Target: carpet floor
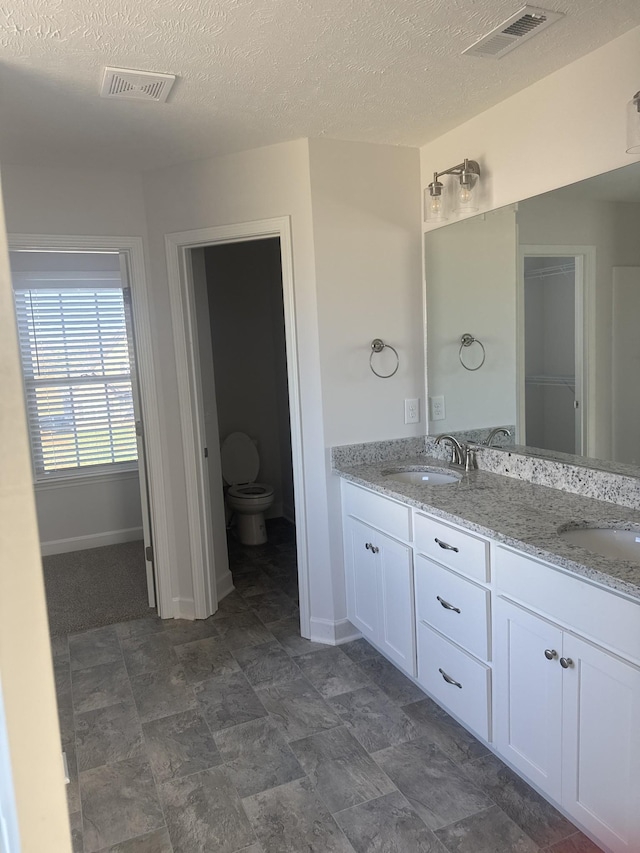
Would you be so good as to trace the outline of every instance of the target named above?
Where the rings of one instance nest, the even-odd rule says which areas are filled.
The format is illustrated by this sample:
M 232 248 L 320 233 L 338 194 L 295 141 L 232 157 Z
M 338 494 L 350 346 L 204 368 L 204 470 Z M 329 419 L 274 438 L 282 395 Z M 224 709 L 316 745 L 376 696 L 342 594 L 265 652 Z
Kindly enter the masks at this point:
M 44 575 L 51 636 L 59 636 L 147 616 L 151 611 L 148 605 L 145 561 L 142 540 L 127 543 L 43 557 Z

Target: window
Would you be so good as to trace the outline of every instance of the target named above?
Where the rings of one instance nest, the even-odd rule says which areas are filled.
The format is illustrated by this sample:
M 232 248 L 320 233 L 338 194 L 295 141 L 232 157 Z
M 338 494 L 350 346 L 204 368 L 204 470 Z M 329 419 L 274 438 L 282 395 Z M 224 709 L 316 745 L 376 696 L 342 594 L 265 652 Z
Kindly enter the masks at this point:
M 106 465 L 130 468 L 136 466 L 137 450 L 125 302 L 119 274 L 107 273 L 86 275 L 77 273 L 43 275 L 14 273 L 14 288 L 19 341 L 23 368 L 32 456 L 37 481 L 70 474 L 103 473 Z

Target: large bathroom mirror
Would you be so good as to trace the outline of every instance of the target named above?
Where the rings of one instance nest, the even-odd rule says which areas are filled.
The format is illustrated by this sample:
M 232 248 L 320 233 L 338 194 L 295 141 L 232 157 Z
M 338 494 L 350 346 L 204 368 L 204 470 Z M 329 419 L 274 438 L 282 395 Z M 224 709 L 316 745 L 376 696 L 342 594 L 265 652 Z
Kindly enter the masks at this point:
M 429 434 L 477 430 L 502 425 L 515 429 L 515 442 L 551 454 L 570 454 L 634 466 L 640 466 L 640 162 L 618 170 L 426 233 L 425 237 L 425 265 L 427 296 L 427 369 L 429 400 Z M 466 347 L 461 343 L 464 334 L 476 339 Z

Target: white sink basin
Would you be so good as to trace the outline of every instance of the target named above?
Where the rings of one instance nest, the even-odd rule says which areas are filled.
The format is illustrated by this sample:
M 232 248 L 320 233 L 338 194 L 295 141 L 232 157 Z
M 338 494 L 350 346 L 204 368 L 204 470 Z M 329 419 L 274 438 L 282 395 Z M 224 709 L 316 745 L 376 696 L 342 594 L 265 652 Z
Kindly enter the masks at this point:
M 424 468 L 419 470 L 392 470 L 383 472 L 383 477 L 388 480 L 419 485 L 444 485 L 458 483 L 462 477 L 456 474 Z
M 559 534 L 566 540 L 586 550 L 614 559 L 640 562 L 640 527 L 633 529 L 586 527 L 587 528 L 570 527 L 566 529 L 560 529 Z

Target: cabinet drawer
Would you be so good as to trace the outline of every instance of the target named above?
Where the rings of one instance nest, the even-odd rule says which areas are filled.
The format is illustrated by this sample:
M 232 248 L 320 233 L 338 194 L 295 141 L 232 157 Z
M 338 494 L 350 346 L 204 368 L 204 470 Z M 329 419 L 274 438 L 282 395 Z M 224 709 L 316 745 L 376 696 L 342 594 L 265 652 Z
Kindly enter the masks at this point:
M 543 563 L 500 546 L 496 548 L 494 575 L 498 592 L 550 617 L 570 629 L 584 635 L 600 645 L 604 645 L 625 656 L 640 660 L 640 604 L 598 587 L 578 577 L 574 577 Z
M 415 546 L 417 551 L 472 578 L 481 582 L 487 582 L 489 578 L 488 563 L 489 543 L 481 538 L 416 512 L 414 521 L 415 529 Z
M 411 511 L 409 507 L 343 481 L 343 492 L 344 506 L 347 514 L 359 518 L 374 527 L 404 541 L 411 541 Z
M 415 561 L 416 615 L 418 621 L 427 623 L 449 638 L 475 655 L 486 660 L 489 658 L 489 591 L 422 556 L 416 556 Z
M 485 740 L 489 740 L 490 669 L 425 625 L 421 623 L 417 626 L 418 632 L 418 682 L 445 707 L 460 719 L 466 726 Z M 444 676 L 454 682 L 447 681 Z

